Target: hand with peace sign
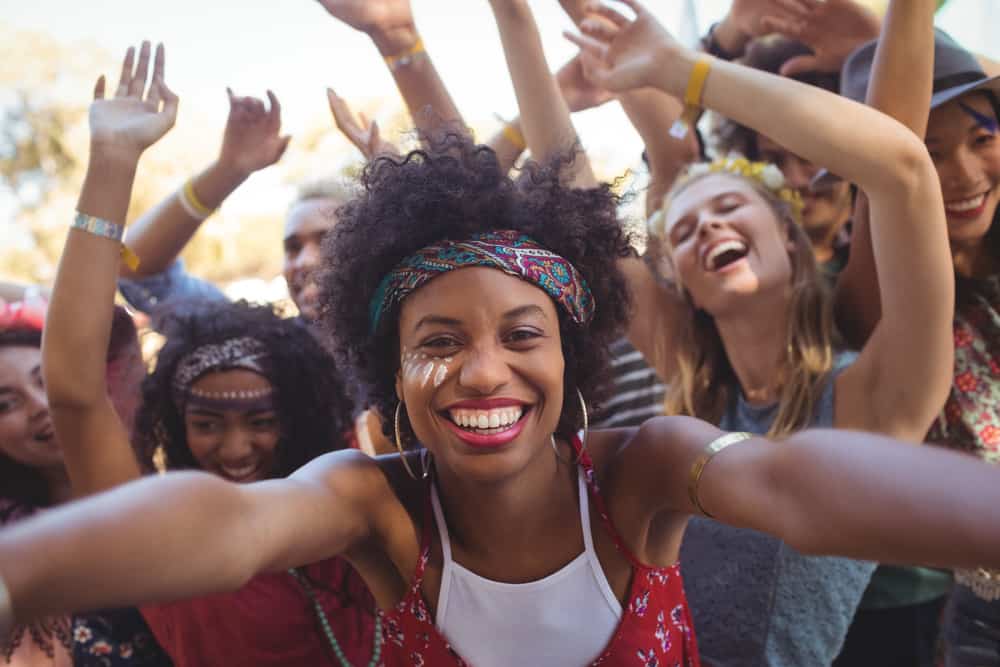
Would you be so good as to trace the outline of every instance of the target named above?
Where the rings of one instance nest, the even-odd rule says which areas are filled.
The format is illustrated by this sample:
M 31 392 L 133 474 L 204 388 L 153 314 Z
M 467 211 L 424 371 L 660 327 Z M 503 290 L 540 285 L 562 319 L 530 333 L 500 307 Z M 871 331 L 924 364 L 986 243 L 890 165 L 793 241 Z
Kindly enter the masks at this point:
M 105 98 L 106 81 L 104 76 L 99 77 L 94 90 L 94 99 L 89 111 L 89 121 L 92 152 L 129 161 L 137 161 L 145 149 L 155 143 L 173 127 L 177 115 L 178 98 L 167 86 L 164 79 L 165 63 L 165 50 L 162 44 L 156 46 L 152 75 L 147 87 L 151 50 L 150 42 L 142 42 L 136 64 L 134 46 L 128 49 L 122 67 L 121 76 L 113 97 Z

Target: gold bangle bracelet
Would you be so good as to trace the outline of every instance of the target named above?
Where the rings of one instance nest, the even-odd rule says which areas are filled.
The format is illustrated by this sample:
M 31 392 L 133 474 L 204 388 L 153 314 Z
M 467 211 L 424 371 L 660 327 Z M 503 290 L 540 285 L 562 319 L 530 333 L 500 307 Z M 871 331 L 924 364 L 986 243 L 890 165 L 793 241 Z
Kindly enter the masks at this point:
M 698 493 L 700 481 L 704 471 L 709 462 L 721 451 L 734 444 L 753 437 L 751 433 L 741 432 L 725 433 L 708 444 L 692 465 L 689 474 L 688 493 L 692 504 L 705 516 L 709 518 L 715 518 L 701 504 Z

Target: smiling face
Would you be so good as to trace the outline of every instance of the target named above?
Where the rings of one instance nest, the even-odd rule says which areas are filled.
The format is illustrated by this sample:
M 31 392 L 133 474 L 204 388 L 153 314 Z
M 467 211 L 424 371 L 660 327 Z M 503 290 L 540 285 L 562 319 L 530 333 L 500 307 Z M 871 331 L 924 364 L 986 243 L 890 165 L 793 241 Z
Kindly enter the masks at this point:
M 563 402 L 564 363 L 556 304 L 539 287 L 495 269 L 475 267 L 456 270 L 435 278 L 406 298 L 400 310 L 399 331 L 401 365 L 397 378 L 397 394 L 405 404 L 406 415 L 417 438 L 434 454 L 438 467 L 481 480 L 496 480 L 515 475 L 540 455 L 548 454 L 549 440 L 559 421 Z
M 278 416 L 271 399 L 272 385 L 264 376 L 249 370 L 235 369 L 207 373 L 192 384 L 183 415 L 188 447 L 200 468 L 234 482 L 250 482 L 270 478 L 273 472 L 280 433 Z
M 315 198 L 301 201 L 293 205 L 287 216 L 284 234 L 284 261 L 283 270 L 290 296 L 304 318 L 313 321 L 319 316 L 318 287 L 315 281 L 316 272 L 320 265 L 322 239 L 335 223 L 334 211 L 340 202 L 331 198 Z
M 742 178 L 727 174 L 712 174 L 698 179 L 673 196 L 666 212 L 665 231 L 671 258 L 679 281 L 691 295 L 695 305 L 718 317 L 730 309 L 745 304 L 745 297 L 773 292 L 784 293 L 790 287 L 793 271 L 790 255 L 794 246 L 771 204 L 752 186 Z
M 63 458 L 55 437 L 41 375 L 41 351 L 38 347 L 14 345 L 0 347 L 0 452 L 20 464 L 37 469 L 62 468 Z
M 944 197 L 950 239 L 955 246 L 976 245 L 982 240 L 992 223 L 1000 198 L 1000 143 L 997 136 L 997 117 L 989 98 L 985 94 L 973 93 L 931 111 L 926 141 L 928 149 L 937 169 Z
M 802 226 L 814 244 L 829 243 L 850 218 L 852 211 L 850 185 L 846 181 L 836 180 L 820 191 L 813 191 L 810 186 L 813 179 L 819 172 L 819 167 L 811 162 L 789 151 L 779 144 L 762 135 L 757 135 L 757 145 L 760 159 L 775 165 L 781 170 L 785 177 L 787 185 L 798 192 L 803 202 L 801 221 Z

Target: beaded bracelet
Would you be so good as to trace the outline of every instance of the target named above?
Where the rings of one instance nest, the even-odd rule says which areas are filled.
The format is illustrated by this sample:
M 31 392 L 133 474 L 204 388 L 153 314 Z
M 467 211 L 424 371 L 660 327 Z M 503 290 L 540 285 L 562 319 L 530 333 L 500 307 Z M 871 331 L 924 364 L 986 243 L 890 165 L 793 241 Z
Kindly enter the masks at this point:
M 133 271 L 137 270 L 139 263 L 139 258 L 126 246 L 122 240 L 124 236 L 124 226 L 104 219 L 77 212 L 76 216 L 71 224 L 71 227 L 94 235 L 120 243 L 120 256 L 123 262 Z
M 709 518 L 714 518 L 702 505 L 699 498 L 698 490 L 702 475 L 709 462 L 722 450 L 738 442 L 751 438 L 751 434 L 744 432 L 725 433 L 708 444 L 692 465 L 689 475 L 688 493 L 692 504 L 705 516 Z

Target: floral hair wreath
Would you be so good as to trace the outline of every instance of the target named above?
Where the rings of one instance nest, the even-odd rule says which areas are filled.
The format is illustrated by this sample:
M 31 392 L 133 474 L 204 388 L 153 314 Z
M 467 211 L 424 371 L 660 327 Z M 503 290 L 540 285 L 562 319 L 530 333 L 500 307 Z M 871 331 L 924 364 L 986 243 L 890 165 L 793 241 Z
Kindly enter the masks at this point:
M 678 186 L 682 186 L 691 180 L 713 173 L 726 173 L 736 175 L 753 181 L 761 185 L 782 201 L 789 205 L 795 224 L 801 224 L 801 217 L 804 206 L 800 193 L 796 190 L 786 186 L 784 174 L 775 164 L 764 162 L 753 162 L 742 156 L 734 155 L 709 162 L 692 163 L 679 179 Z M 661 209 L 651 216 L 647 225 L 650 233 L 660 237 L 665 236 L 666 213 Z

